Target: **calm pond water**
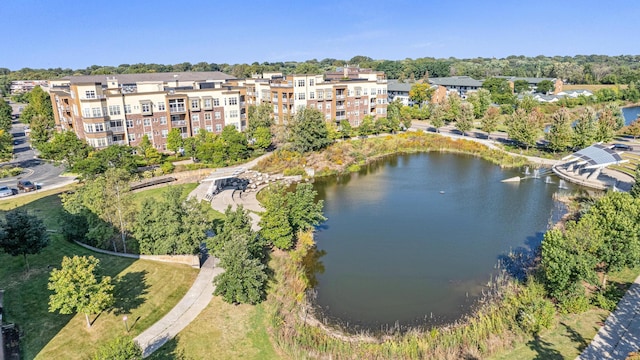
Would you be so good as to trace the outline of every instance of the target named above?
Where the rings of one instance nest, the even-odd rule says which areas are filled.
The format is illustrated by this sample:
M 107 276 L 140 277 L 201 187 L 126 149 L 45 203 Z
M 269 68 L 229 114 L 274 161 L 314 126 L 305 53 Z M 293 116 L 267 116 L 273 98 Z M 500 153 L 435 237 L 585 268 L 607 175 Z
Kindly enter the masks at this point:
M 623 115 L 625 119 L 625 124 L 628 125 L 635 120 L 640 116 L 640 106 L 636 106 L 632 107 L 622 108 Z
M 561 191 L 558 178 L 548 176 L 526 179 L 519 183 L 501 183 L 503 179 L 522 175 L 523 169 L 505 170 L 480 159 L 463 155 L 430 153 L 405 155 L 384 159 L 357 174 L 316 180 L 315 186 L 321 198 L 325 200 L 325 214 L 329 219 L 319 230 L 316 237 L 318 250 L 325 255 L 320 258 L 325 272 L 317 274 L 316 307 L 326 319 L 357 329 L 383 330 L 396 324 L 413 326 L 452 322 L 462 317 L 476 301 L 494 271 L 499 258 L 513 249 L 536 247 L 549 223 L 562 213 L 562 206 L 552 199 L 554 193 Z M 562 188 L 572 187 L 562 182 Z

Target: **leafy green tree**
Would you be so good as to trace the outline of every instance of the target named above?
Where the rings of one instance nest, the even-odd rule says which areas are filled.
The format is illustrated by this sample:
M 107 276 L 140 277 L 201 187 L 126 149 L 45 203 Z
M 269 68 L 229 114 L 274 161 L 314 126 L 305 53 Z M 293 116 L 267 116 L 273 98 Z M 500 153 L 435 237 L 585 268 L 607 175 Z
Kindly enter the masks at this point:
M 541 119 L 541 114 L 536 111 L 534 111 L 528 114 L 524 109 L 517 109 L 514 113 L 508 117 L 505 123 L 509 137 L 523 145 L 528 149 L 530 147 L 535 145 L 539 134 L 542 130 L 543 125 Z
M 524 110 L 528 113 L 529 113 L 539 106 L 539 105 L 538 101 L 534 99 L 532 95 L 526 94 L 528 95 L 524 95 L 522 99 L 517 101 L 516 106 L 516 107 Z
M 290 223 L 287 204 L 287 198 L 284 192 L 285 191 L 282 185 L 271 185 L 266 190 L 265 195 L 264 206 L 266 210 L 262 216 L 260 222 L 260 234 L 267 242 L 280 249 L 288 249 L 293 246 L 294 234 L 293 229 Z
M 444 105 L 444 109 L 446 110 L 446 116 L 447 114 L 446 121 L 455 121 L 459 118 L 461 111 L 461 107 L 462 101 L 460 97 L 457 93 L 451 93 L 447 98 L 447 100 Z
M 84 313 L 87 327 L 91 327 L 89 314 L 97 314 L 111 306 L 114 301 L 113 291 L 114 287 L 109 276 L 103 276 L 99 282 L 96 275 L 100 261 L 92 256 L 86 257 L 75 256 L 71 258 L 64 256 L 60 269 L 53 269 L 49 277 L 48 289 L 54 292 L 49 298 L 49 312 L 59 311 L 61 314 Z
M 263 103 L 259 105 L 250 105 L 247 110 L 248 116 L 248 126 L 246 132 L 248 139 L 254 139 L 256 130 L 260 128 L 266 128 L 270 130 L 274 124 L 273 117 L 273 107 L 268 103 Z
M 596 142 L 606 142 L 610 141 L 614 138 L 615 132 L 617 125 L 616 120 L 611 110 L 611 109 L 606 108 L 601 111 L 598 118 L 596 134 L 595 139 Z
M 266 149 L 270 147 L 272 143 L 272 136 L 271 132 L 269 128 L 263 127 L 258 127 L 254 133 L 254 137 L 255 141 L 253 145 L 255 148 L 262 149 Z
M 476 119 L 481 119 L 489 108 L 491 104 L 491 95 L 489 91 L 481 88 L 474 92 L 469 93 L 467 97 L 467 101 L 473 105 L 474 113 Z
M 492 102 L 499 104 L 512 104 L 514 101 L 514 97 L 511 88 L 507 79 L 491 77 L 487 79 L 483 82 L 482 88 L 489 90 L 491 94 Z
M 545 136 L 548 143 L 548 148 L 555 152 L 560 151 L 564 151 L 572 145 L 573 130 L 571 126 L 571 119 L 569 111 L 565 108 L 561 108 L 552 115 L 552 122 L 548 132 Z
M 625 128 L 624 132 L 627 134 L 631 135 L 635 139 L 640 136 L 640 117 L 637 118 L 637 119 L 632 122 Z
M 445 119 L 447 115 L 444 108 L 439 105 L 435 105 L 431 114 L 430 121 L 431 125 L 435 127 L 437 133 L 441 132 L 439 130 L 443 125 L 444 127 Z
M 61 132 L 55 132 L 52 137 L 48 142 L 41 145 L 39 149 L 41 158 L 53 160 L 57 162 L 64 163 L 67 169 L 72 170 L 77 162 L 87 158 L 91 149 L 85 142 L 78 138 L 74 132 L 70 131 L 63 131 Z
M 357 129 L 358 133 L 359 136 L 363 136 L 365 137 L 374 133 L 374 129 L 373 116 L 369 115 L 368 115 L 366 116 L 365 116 Z
M 125 336 L 119 336 L 100 346 L 91 360 L 143 360 L 143 355 L 142 349 L 135 343 L 131 337 Z
M 111 168 L 117 168 L 128 172 L 132 175 L 137 169 L 137 164 L 139 157 L 133 154 L 133 149 L 127 145 L 110 145 L 106 149 L 90 151 L 86 158 L 76 160 L 74 164 L 73 171 L 80 174 L 86 178 L 93 178 L 105 172 Z
M 295 115 L 290 128 L 290 141 L 294 150 L 303 153 L 322 149 L 329 145 L 331 141 L 328 136 L 328 132 L 324 120 L 324 116 L 321 112 L 314 108 L 305 108 L 300 108 Z
M 416 104 L 421 108 L 426 103 L 431 100 L 431 97 L 434 91 L 429 83 L 416 83 L 412 85 L 412 86 L 409 92 L 409 98 Z
M 25 265 L 29 270 L 29 265 L 27 259 L 27 255 L 40 253 L 49 243 L 49 238 L 43 223 L 38 217 L 29 214 L 25 211 L 21 209 L 15 209 L 8 211 L 5 215 L 5 220 L 2 224 L 2 231 L 0 234 L 0 247 L 3 251 L 12 256 L 22 255 L 25 261 Z
M 151 165 L 160 163 L 162 159 L 162 155 L 159 152 L 153 145 L 150 140 L 148 136 L 145 134 L 142 139 L 138 146 L 138 150 L 147 164 Z
M 500 117 L 500 110 L 495 107 L 490 107 L 481 119 L 481 130 L 487 133 L 487 138 L 490 139 L 490 134 L 495 131 L 496 131 L 499 125 L 500 120 L 499 115 Z
M 226 244 L 220 253 L 220 266 L 226 270 L 214 279 L 214 284 L 216 288 L 213 294 L 221 296 L 226 302 L 234 304 L 242 303 L 255 304 L 263 300 L 265 295 L 265 288 L 267 279 L 266 266 L 257 258 L 253 257 L 248 249 L 248 243 L 251 241 L 245 236 L 239 236 Z
M 603 111 L 607 111 L 610 112 L 615 121 L 614 131 L 617 131 L 621 129 L 625 126 L 625 121 L 621 108 L 615 103 L 608 103 L 610 104 L 606 104 Z
M 224 144 L 224 150 L 222 156 L 228 164 L 234 163 L 247 158 L 249 154 L 247 144 L 247 140 L 245 136 L 237 130 L 235 126 L 232 125 L 228 125 L 224 127 L 220 137 Z
M 7 131 L 7 132 L 11 130 L 12 124 L 12 108 L 6 101 L 2 100 L 0 100 L 0 129 Z
M 32 142 L 35 147 L 38 148 L 43 144 L 44 144 L 51 138 L 53 131 L 54 126 L 52 120 L 47 118 L 43 115 L 35 115 L 31 118 L 30 125 L 30 130 L 31 128 L 30 137 Z
M 295 68 L 294 73 L 297 74 L 307 74 L 312 75 L 321 73 L 321 71 L 317 65 L 308 63 L 304 62 L 306 63 L 301 63 Z
M 376 119 L 375 119 L 373 128 L 375 134 L 386 133 L 390 133 L 391 129 L 388 121 L 386 117 L 381 117 Z
M 5 129 L 0 129 L 0 161 L 7 161 L 11 159 L 13 154 L 13 137 L 10 132 L 3 130 Z
M 390 127 L 395 131 L 400 130 L 400 123 L 402 119 L 401 116 L 402 103 L 398 98 L 388 104 L 387 111 L 387 118 L 389 121 Z
M 296 187 L 296 191 L 287 193 L 287 207 L 289 215 L 289 222 L 294 233 L 301 231 L 307 231 L 312 229 L 327 219 L 323 215 L 323 200 L 315 201 L 318 192 L 315 191 L 312 184 L 308 183 L 299 183 Z
M 185 200 L 179 187 L 170 187 L 164 193 L 163 200 L 145 199 L 142 209 L 138 212 L 132 233 L 137 240 L 142 254 L 166 255 L 198 254 L 200 245 L 206 241 L 207 219 L 201 208 L 195 199 Z
M 50 130 L 55 126 L 53 119 L 53 110 L 49 94 L 42 90 L 40 86 L 36 86 L 29 94 L 29 103 L 24 109 L 21 114 L 21 121 L 31 124 L 32 118 L 36 116 L 42 116 L 46 121 L 45 123 Z
M 529 83 L 525 80 L 515 80 L 514 83 L 514 92 L 520 94 L 526 92 L 528 92 L 530 89 Z
M 352 130 L 353 130 L 349 121 L 347 120 L 344 120 L 340 121 L 340 129 L 339 131 L 341 135 L 342 139 L 349 138 L 351 137 Z
M 466 132 L 473 128 L 473 121 L 474 117 L 473 104 L 469 103 L 470 102 L 466 102 L 461 104 L 461 110 L 459 116 L 456 120 L 456 124 L 455 125 L 458 130 L 462 132 L 463 136 L 466 136 Z
M 634 179 L 635 181 L 630 190 L 629 193 L 632 197 L 636 199 L 640 199 L 640 165 L 636 167 Z
M 177 153 L 179 149 L 183 147 L 183 140 L 182 135 L 179 129 L 177 128 L 172 128 L 169 132 L 167 136 L 167 142 L 166 142 L 168 150 L 173 152 L 177 157 Z
M 579 114 L 579 116 L 574 126 L 574 134 L 572 144 L 574 148 L 583 148 L 592 145 L 595 141 L 597 134 L 597 124 L 596 115 L 592 108 L 588 107 L 582 110 Z
M 221 253 L 226 245 L 231 242 L 240 237 L 244 237 L 248 239 L 247 247 L 252 257 L 262 259 L 264 256 L 264 248 L 266 244 L 263 238 L 259 236 L 256 232 L 252 230 L 252 222 L 247 211 L 240 205 L 233 211 L 230 205 L 225 212 L 225 218 L 223 224 L 216 229 L 216 235 L 207 239 L 208 248 L 217 256 Z
M 630 82 L 627 88 L 623 90 L 622 91 L 622 98 L 627 101 L 629 101 L 635 103 L 639 101 L 640 99 L 640 91 L 637 86 L 637 83 L 632 81 L 633 82 Z
M 540 93 L 547 94 L 554 91 L 555 87 L 555 84 L 550 80 L 543 80 L 538 83 L 536 87 L 536 91 Z

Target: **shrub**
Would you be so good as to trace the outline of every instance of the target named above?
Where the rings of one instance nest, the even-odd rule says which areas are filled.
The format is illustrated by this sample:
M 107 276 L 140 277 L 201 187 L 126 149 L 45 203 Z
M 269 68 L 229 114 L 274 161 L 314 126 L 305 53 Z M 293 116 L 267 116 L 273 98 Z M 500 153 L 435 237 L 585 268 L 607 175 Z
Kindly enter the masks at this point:
M 289 168 L 284 170 L 283 173 L 284 176 L 294 176 L 299 175 L 304 176 L 306 175 L 306 171 L 303 168 L 299 167 L 292 167 L 294 168 Z
M 546 298 L 546 293 L 543 285 L 533 280 L 529 280 L 526 286 L 522 287 L 520 292 L 513 298 L 510 299 L 511 304 L 515 306 L 517 310 L 516 317 L 516 321 L 519 327 L 525 332 L 530 334 L 537 335 L 541 330 L 549 328 L 553 325 L 555 314 L 555 309 L 553 303 Z
M 162 164 L 160 168 L 161 168 L 164 174 L 168 174 L 173 172 L 175 168 L 175 167 L 172 162 L 166 162 Z
M 4 167 L 0 169 L 0 178 L 4 178 L 9 177 L 20 175 L 23 171 L 23 169 L 19 167 Z

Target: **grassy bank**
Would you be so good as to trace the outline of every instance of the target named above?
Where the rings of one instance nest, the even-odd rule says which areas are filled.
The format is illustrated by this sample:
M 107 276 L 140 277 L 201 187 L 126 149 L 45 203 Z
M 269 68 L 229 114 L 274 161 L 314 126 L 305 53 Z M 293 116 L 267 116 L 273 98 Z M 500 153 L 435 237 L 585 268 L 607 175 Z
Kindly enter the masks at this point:
M 277 151 L 270 157 L 262 161 L 257 165 L 256 170 L 268 173 L 293 172 L 304 172 L 304 168 L 313 168 L 317 176 L 325 176 L 350 171 L 358 171 L 361 167 L 383 156 L 401 153 L 428 152 L 433 151 L 459 153 L 476 156 L 503 167 L 516 167 L 525 165 L 528 161 L 522 157 L 515 157 L 500 150 L 490 149 L 484 145 L 477 142 L 462 139 L 458 140 L 418 131 L 372 138 L 338 142 L 331 145 L 323 151 L 304 155 L 295 152 L 284 150 Z
M 163 316 L 181 299 L 195 279 L 198 270 L 187 266 L 130 259 L 97 254 L 62 239 L 56 232 L 60 229 L 60 218 L 62 211 L 59 193 L 69 189 L 61 188 L 13 198 L 0 202 L 1 209 L 5 210 L 20 207 L 41 218 L 49 230 L 53 231 L 50 244 L 39 255 L 28 255 L 30 270 L 26 271 L 23 258 L 0 254 L 0 288 L 5 290 L 4 302 L 5 320 L 19 325 L 24 334 L 22 344 L 23 359 L 84 359 L 90 357 L 98 345 L 125 332 L 122 316 L 126 314 L 129 318 L 130 334 L 135 336 Z M 87 329 L 83 316 L 63 315 L 48 312 L 48 299 L 50 292 L 47 288 L 48 278 L 52 267 L 59 267 L 63 256 L 92 255 L 100 259 L 101 273 L 114 278 L 116 301 L 115 307 L 98 315 L 91 329 Z

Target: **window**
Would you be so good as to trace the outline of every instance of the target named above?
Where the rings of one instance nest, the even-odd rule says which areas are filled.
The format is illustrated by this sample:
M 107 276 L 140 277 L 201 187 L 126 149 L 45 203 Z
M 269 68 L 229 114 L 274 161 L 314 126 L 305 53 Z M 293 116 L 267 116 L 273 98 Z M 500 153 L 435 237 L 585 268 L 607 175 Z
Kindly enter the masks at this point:
M 317 92 L 318 100 L 322 100 L 323 98 L 324 92 L 321 90 L 320 90 Z
M 199 109 L 199 100 L 197 99 L 192 99 L 191 102 L 191 108 L 194 109 Z
M 217 118 L 217 120 L 221 119 L 221 113 L 218 111 L 217 110 L 214 114 L 216 120 Z
M 305 100 L 306 94 L 304 93 L 299 93 L 298 95 L 298 99 L 301 100 Z
M 314 79 L 309 79 L 309 86 L 314 86 Z
M 199 114 L 192 114 L 191 119 L 193 121 L 197 121 L 201 120 L 199 118 Z
M 193 127 L 193 133 L 197 135 L 200 131 L 200 127 Z
M 121 114 L 120 110 L 120 106 L 118 105 L 112 105 L 108 107 L 109 109 L 109 115 L 113 116 L 115 115 L 119 115 Z
M 309 94 L 309 99 L 313 99 L 315 98 L 315 94 L 312 90 Z
M 91 113 L 90 108 L 83 108 L 83 117 L 91 117 Z
M 104 128 L 104 124 L 95 124 L 94 127 L 96 132 L 101 132 L 105 131 Z
M 92 109 L 92 116 L 95 117 L 100 117 L 101 115 L 101 108 L 97 107 L 93 108 Z
M 143 114 L 144 113 L 151 113 L 151 103 L 142 103 L 141 105 Z
M 130 114 L 131 112 L 131 105 L 129 104 L 125 104 L 124 107 L 125 114 Z
M 211 113 L 205 113 L 204 116 L 204 120 L 211 120 L 212 118 Z
M 229 105 L 237 105 L 237 103 L 238 99 L 236 97 L 232 97 L 230 98 L 229 99 Z
M 211 108 L 212 106 L 212 99 L 208 98 L 206 99 L 204 99 L 204 107 L 207 108 Z
M 183 112 L 185 112 L 185 100 L 183 99 L 170 99 L 169 101 L 169 105 L 170 113 Z
M 364 96 L 368 95 L 368 92 L 366 88 L 364 88 L 363 91 L 363 95 L 366 95 Z
M 85 97 L 88 99 L 95 99 L 96 97 L 96 95 L 95 90 L 89 90 L 85 91 Z
M 162 125 L 166 125 L 167 123 L 167 118 L 164 116 L 163 116 L 159 118 L 161 126 Z
M 305 80 L 298 80 L 297 82 L 297 86 L 300 87 L 304 87 L 305 85 Z
M 209 132 L 213 132 L 213 130 L 212 126 L 208 125 L 210 126 L 206 126 L 206 131 Z
M 122 125 L 122 121 L 120 120 L 112 120 L 114 121 L 110 121 L 110 128 L 119 127 L 123 126 Z
M 162 138 L 166 138 L 168 134 L 168 130 L 165 129 L 161 131 L 162 137 Z
M 361 96 L 361 91 L 362 90 L 358 89 L 356 91 L 356 96 Z
M 331 109 L 331 103 L 327 103 L 326 105 L 326 109 Z
M 214 98 L 213 101 L 214 106 L 220 106 L 219 98 Z
M 222 130 L 222 125 L 220 124 L 216 124 L 216 132 L 221 132 Z
M 165 111 L 165 102 L 158 102 L 157 105 L 158 110 L 161 111 Z
M 229 115 L 230 118 L 237 118 L 238 116 L 238 111 L 236 110 L 230 110 Z
M 317 104 L 317 109 L 320 110 L 322 110 L 322 104 L 320 103 Z
M 147 119 L 149 118 L 145 119 L 144 120 L 144 126 L 151 126 L 151 119 Z

